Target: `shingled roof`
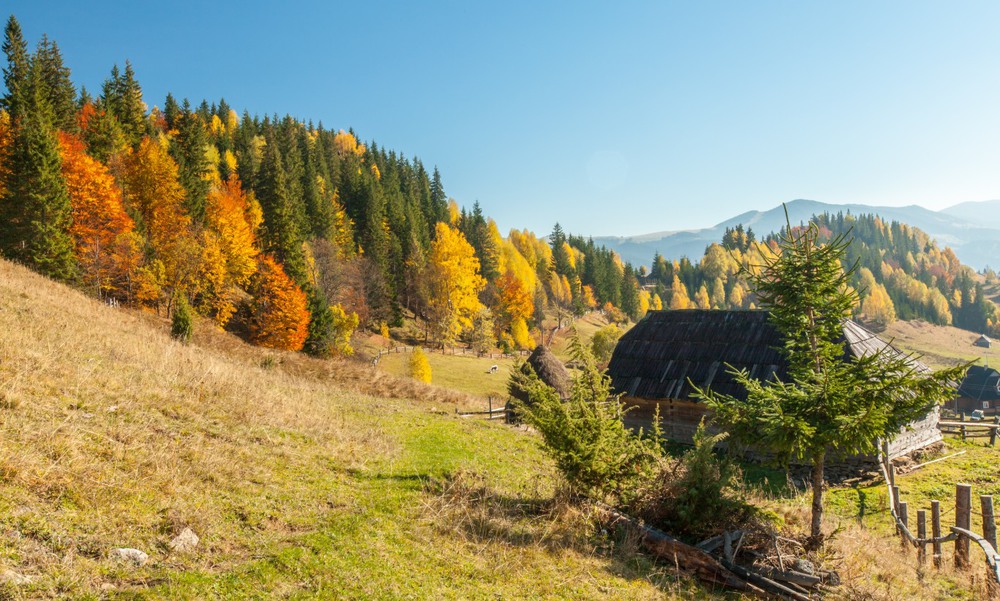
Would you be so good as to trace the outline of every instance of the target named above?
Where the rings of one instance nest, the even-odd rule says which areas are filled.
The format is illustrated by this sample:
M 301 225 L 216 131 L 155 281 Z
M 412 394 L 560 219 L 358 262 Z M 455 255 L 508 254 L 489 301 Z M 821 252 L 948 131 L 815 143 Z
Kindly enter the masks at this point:
M 786 364 L 779 350 L 783 345 L 781 336 L 770 322 L 765 311 L 682 310 L 652 311 L 634 327 L 622 336 L 613 354 L 608 370 L 615 391 L 634 398 L 692 400 L 693 389 L 691 382 L 702 388 L 710 388 L 715 392 L 745 399 L 745 390 L 733 380 L 725 365 L 748 370 L 751 377 L 766 380 L 785 377 Z M 898 354 L 902 353 L 868 330 L 853 321 L 844 320 L 844 334 L 848 352 L 856 356 L 868 355 L 887 347 Z M 911 359 L 918 371 L 927 371 L 926 367 Z
M 995 369 L 988 367 L 974 365 L 969 367 L 966 375 L 958 390 L 961 396 L 979 401 L 988 400 L 992 401 L 1000 400 L 1000 373 Z

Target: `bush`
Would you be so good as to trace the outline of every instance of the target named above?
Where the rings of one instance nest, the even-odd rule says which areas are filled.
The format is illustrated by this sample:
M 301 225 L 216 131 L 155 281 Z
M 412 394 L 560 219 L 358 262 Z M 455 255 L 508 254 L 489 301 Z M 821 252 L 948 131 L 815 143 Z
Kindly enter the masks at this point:
M 624 412 L 617 396 L 611 394 L 609 377 L 597 370 L 594 359 L 588 348 L 576 336 L 571 343 L 571 351 L 581 370 L 573 384 L 569 401 L 561 402 L 555 390 L 543 383 L 534 373 L 524 374 L 517 370 L 518 385 L 527 393 L 529 401 L 520 405 L 519 411 L 525 422 L 536 428 L 541 434 L 545 451 L 555 460 L 557 467 L 574 493 L 597 500 L 617 504 L 629 502 L 646 481 L 652 477 L 661 454 L 658 441 L 642 438 L 626 428 L 622 420 Z
M 633 506 L 632 511 L 653 525 L 678 536 L 694 541 L 739 527 L 753 514 L 753 508 L 744 501 L 745 496 L 742 486 L 742 473 L 739 467 L 727 458 L 719 458 L 714 451 L 715 445 L 726 437 L 725 433 L 709 435 L 702 419 L 694 436 L 694 447 L 683 454 L 680 460 L 662 462 L 659 472 Z
M 430 383 L 432 379 L 432 373 L 428 358 L 420 347 L 415 347 L 412 352 L 409 363 L 411 377 L 421 382 Z
M 623 332 L 616 324 L 611 324 L 600 329 L 594 333 L 591 344 L 593 353 L 598 363 L 605 366 L 610 360 L 614 350 Z
M 178 294 L 175 298 L 171 323 L 171 336 L 183 343 L 187 343 L 191 340 L 193 333 L 193 321 L 192 312 L 186 298 L 183 294 Z

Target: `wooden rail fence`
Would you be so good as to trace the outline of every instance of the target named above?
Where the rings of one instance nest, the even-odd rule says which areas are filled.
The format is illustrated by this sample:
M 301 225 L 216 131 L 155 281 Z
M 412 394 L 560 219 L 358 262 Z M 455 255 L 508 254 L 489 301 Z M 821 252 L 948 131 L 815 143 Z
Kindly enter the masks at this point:
M 998 431 L 1000 428 L 1000 416 L 995 416 L 991 422 L 973 421 L 965 421 L 963 414 L 961 421 L 940 421 L 938 424 L 939 428 L 943 434 L 951 434 L 960 435 L 963 440 L 970 438 L 989 438 L 989 446 L 996 446 Z
M 927 536 L 927 510 L 916 510 L 916 537 L 910 529 L 908 503 L 901 500 L 899 487 L 895 483 L 895 469 L 888 457 L 888 446 L 884 443 L 879 462 L 887 485 L 890 511 L 904 548 L 911 546 L 916 547 L 918 560 L 922 564 L 926 562 L 928 544 L 932 549 L 933 564 L 936 569 L 942 565 L 942 544 L 955 542 L 954 559 L 956 567 L 966 569 L 970 567 L 970 554 L 971 542 L 975 541 L 983 550 L 994 581 L 1000 585 L 1000 555 L 997 551 L 996 523 L 992 495 L 980 495 L 983 535 L 971 531 L 972 503 L 972 486 L 967 484 L 956 484 L 955 525 L 949 527 L 949 533 L 942 536 L 941 509 L 939 500 L 931 500 L 931 534 Z

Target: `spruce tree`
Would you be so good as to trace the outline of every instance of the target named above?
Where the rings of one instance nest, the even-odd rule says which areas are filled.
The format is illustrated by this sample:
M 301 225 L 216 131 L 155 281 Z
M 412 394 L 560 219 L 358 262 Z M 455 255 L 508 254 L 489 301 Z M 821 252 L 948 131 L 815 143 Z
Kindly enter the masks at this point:
M 19 118 L 23 110 L 24 97 L 27 92 L 26 88 L 28 84 L 30 64 L 30 58 L 19 22 L 11 14 L 5 28 L 5 36 L 2 48 L 7 60 L 7 65 L 3 70 L 6 93 L 0 101 L 0 106 L 8 111 L 14 121 Z
M 185 208 L 195 223 L 199 224 L 204 221 L 206 201 L 211 184 L 207 177 L 213 168 L 206 155 L 208 139 L 204 124 L 200 115 L 191 111 L 189 102 L 185 100 L 179 116 L 174 119 L 175 126 L 178 131 L 171 141 L 169 152 L 178 166 L 179 181 L 185 191 Z
M 11 178 L 0 208 L 0 252 L 11 258 L 22 261 L 45 275 L 64 281 L 74 280 L 77 271 L 73 242 L 69 232 L 72 218 L 70 200 L 61 172 L 61 156 L 52 123 L 53 116 L 40 84 L 40 73 L 32 68 L 28 88 L 30 93 L 23 101 L 21 118 L 15 132 L 10 156 Z
M 803 230 L 792 230 L 790 223 L 778 238 L 781 253 L 774 256 L 762 253 L 764 263 L 758 273 L 747 273 L 762 306 L 770 311 L 770 320 L 785 341 L 781 350 L 788 365 L 785 379 L 756 380 L 746 370 L 731 372 L 748 394 L 745 400 L 704 390 L 699 393 L 716 415 L 716 421 L 740 439 L 786 458 L 795 456 L 812 462 L 812 506 L 811 543 L 819 547 L 823 540 L 822 529 L 824 470 L 828 452 L 875 455 L 880 441 L 894 438 L 904 426 L 927 415 L 935 406 L 953 396 L 953 382 L 960 381 L 967 365 L 928 373 L 918 370 L 911 357 L 898 355 L 889 345 L 865 356 L 845 360 L 844 323 L 856 301 L 857 293 L 847 285 L 852 269 L 845 272 L 840 263 L 850 241 L 842 234 L 823 246 L 818 242 L 819 228 L 813 223 Z
M 307 280 L 305 258 L 302 249 L 302 240 L 289 198 L 281 155 L 273 140 L 269 140 L 265 148 L 263 160 L 257 175 L 256 196 L 261 205 L 264 219 L 263 228 L 263 239 L 266 250 L 274 254 L 292 279 L 302 286 Z
M 76 92 L 70 78 L 70 71 L 64 64 L 58 45 L 43 35 L 32 61 L 33 68 L 39 70 L 39 77 L 46 97 L 53 113 L 54 125 L 57 129 L 69 132 L 76 131 Z

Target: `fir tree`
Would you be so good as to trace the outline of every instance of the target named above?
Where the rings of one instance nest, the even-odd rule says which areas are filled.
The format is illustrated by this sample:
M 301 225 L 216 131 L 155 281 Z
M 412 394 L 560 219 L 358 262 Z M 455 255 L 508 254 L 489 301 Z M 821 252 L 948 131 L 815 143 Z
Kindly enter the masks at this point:
M 73 242 L 69 232 L 71 221 L 70 199 L 61 174 L 61 156 L 52 123 L 53 116 L 40 84 L 40 72 L 31 69 L 29 85 L 30 95 L 24 99 L 22 118 L 15 133 L 11 155 L 11 179 L 0 212 L 0 250 L 7 256 L 24 262 L 44 274 L 59 280 L 70 281 L 76 276 L 76 263 L 73 251 Z
M 185 188 L 185 206 L 194 223 L 201 223 L 204 219 L 206 199 L 211 185 L 208 176 L 214 167 L 209 161 L 206 155 L 208 144 L 207 134 L 201 116 L 191 111 L 189 102 L 185 100 L 179 117 L 174 120 L 178 131 L 170 145 L 170 153 L 178 165 L 180 183 Z
M 307 279 L 305 260 L 302 249 L 302 242 L 290 203 L 281 156 L 276 144 L 269 141 L 266 146 L 262 163 L 258 173 L 255 191 L 263 212 L 263 239 L 265 250 L 274 254 L 282 265 L 285 271 L 294 281 L 304 283 Z
M 3 70 L 6 93 L 0 101 L 0 105 L 10 113 L 11 117 L 15 120 L 21 116 L 29 78 L 30 58 L 19 22 L 11 14 L 5 28 L 5 37 L 2 48 L 7 60 L 7 66 Z
M 899 356 L 888 346 L 868 355 L 845 361 L 843 322 L 856 302 L 856 293 L 847 284 L 852 270 L 843 270 L 841 262 L 850 241 L 842 234 L 824 246 L 818 243 L 819 228 L 814 224 L 794 232 L 790 226 L 779 236 L 780 255 L 765 255 L 761 271 L 750 276 L 761 305 L 770 311 L 770 319 L 785 341 L 782 351 L 787 363 L 787 378 L 763 381 L 752 378 L 748 371 L 732 372 L 737 382 L 748 391 L 746 401 L 707 391 L 698 391 L 716 415 L 717 421 L 744 441 L 763 447 L 783 457 L 795 456 L 808 459 L 812 465 L 812 509 L 811 540 L 814 547 L 822 544 L 824 466 L 830 448 L 846 454 L 877 454 L 879 441 L 893 438 L 906 425 L 925 416 L 937 404 L 953 396 L 952 382 L 960 381 L 967 365 L 927 374 L 918 372 L 910 357 Z
M 58 45 L 43 35 L 32 62 L 34 69 L 38 69 L 41 83 L 44 89 L 44 93 L 53 112 L 54 126 L 58 129 L 69 132 L 76 131 L 76 94 L 75 89 L 70 79 L 70 71 L 64 64 Z

